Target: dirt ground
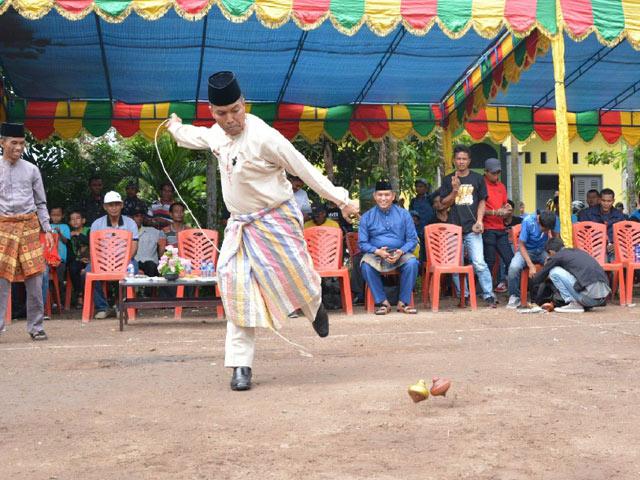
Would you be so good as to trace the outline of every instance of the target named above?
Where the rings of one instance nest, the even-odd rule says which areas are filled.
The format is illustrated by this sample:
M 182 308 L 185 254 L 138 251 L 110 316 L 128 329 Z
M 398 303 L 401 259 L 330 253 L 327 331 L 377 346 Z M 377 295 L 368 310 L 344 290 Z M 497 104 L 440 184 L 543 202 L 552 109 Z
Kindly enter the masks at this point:
M 24 321 L 12 324 L 0 339 L 0 479 L 234 479 L 256 476 L 262 479 L 634 479 L 640 477 L 640 387 L 639 308 L 612 306 L 581 315 L 553 314 L 525 315 L 503 309 L 458 310 L 447 304 L 437 315 L 423 309 L 416 317 L 395 313 L 381 318 L 359 311 L 353 317 L 333 314 L 330 338 L 318 339 L 304 319 L 290 319 L 282 333 L 307 347 L 314 358 L 306 358 L 269 332 L 260 332 L 252 391 L 235 393 L 229 390 L 230 372 L 223 367 L 224 323 L 198 311 L 178 323 L 160 313 L 146 313 L 120 333 L 115 318 L 83 325 L 76 318 L 48 321 L 49 342 L 34 343 L 27 339 Z M 449 395 L 414 404 L 407 394 L 407 385 L 437 374 L 453 379 Z

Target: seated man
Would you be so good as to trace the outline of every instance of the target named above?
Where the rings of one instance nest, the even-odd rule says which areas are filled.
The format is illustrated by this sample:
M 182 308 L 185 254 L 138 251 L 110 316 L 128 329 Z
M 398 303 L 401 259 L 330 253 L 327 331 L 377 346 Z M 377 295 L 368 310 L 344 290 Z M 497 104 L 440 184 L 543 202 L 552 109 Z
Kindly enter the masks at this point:
M 579 217 L 579 221 L 589 221 L 606 225 L 608 241 L 607 246 L 607 257 L 609 262 L 613 261 L 614 254 L 613 235 L 613 225 L 618 222 L 626 220 L 624 215 L 621 211 L 614 207 L 615 199 L 615 193 L 610 188 L 605 188 L 600 193 L 600 202 L 599 204 L 582 211 Z
M 166 239 L 162 238 L 161 232 L 153 227 L 143 226 L 143 222 L 145 218 L 146 208 L 139 208 L 133 211 L 133 217 L 138 229 L 138 246 L 137 251 L 134 257 L 138 264 L 138 268 L 148 276 L 153 277 L 159 276 L 158 272 L 159 254 L 162 254 L 166 245 Z
M 359 227 L 359 246 L 363 255 L 361 263 L 362 274 L 372 293 L 376 307 L 376 314 L 383 315 L 389 312 L 391 307 L 385 293 L 380 274 L 398 269 L 400 273 L 400 288 L 398 310 L 404 313 L 414 314 L 418 311 L 410 305 L 412 292 L 416 281 L 418 270 L 418 261 L 412 253 L 415 250 L 418 240 L 411 214 L 393 203 L 395 196 L 389 181 L 378 181 L 373 195 L 376 206 L 368 211 L 362 216 Z
M 601 265 L 591 256 L 583 250 L 571 248 L 564 248 L 564 244 L 558 236 L 547 241 L 545 248 L 549 256 L 542 270 L 535 275 L 532 282 L 536 284 L 542 282 L 548 277 L 560 294 L 567 305 L 555 309 L 556 312 L 567 313 L 581 313 L 590 308 L 604 304 L 607 296 L 611 293 L 607 277 Z
M 523 219 L 519 241 L 519 249 L 514 256 L 510 263 L 508 271 L 508 288 L 510 296 L 507 308 L 516 309 L 520 303 L 520 276 L 525 267 L 529 267 L 529 277 L 535 276 L 535 263 L 543 264 L 547 257 L 544 247 L 549 238 L 549 232 L 553 230 L 556 224 L 556 214 L 550 211 L 544 211 L 539 215 L 532 214 L 527 216 Z M 528 292 L 521 292 L 525 295 Z
M 120 194 L 114 191 L 109 191 L 104 198 L 104 205 L 107 215 L 101 217 L 97 219 L 92 223 L 90 233 L 108 229 L 118 229 L 130 231 L 132 234 L 132 258 L 137 253 L 138 229 L 135 222 L 131 218 L 122 215 L 123 203 Z M 94 319 L 101 319 L 107 318 L 112 311 L 109 309 L 109 305 L 102 292 L 102 282 L 96 281 L 93 286 L 93 292 L 95 311 Z M 133 264 L 137 274 L 137 262 L 133 261 Z M 85 271 L 89 273 L 91 265 L 87 265 Z
M 327 208 L 323 205 L 317 205 L 312 208 L 311 215 L 311 219 L 303 224 L 305 229 L 317 226 L 341 228 L 337 221 L 327 218 Z

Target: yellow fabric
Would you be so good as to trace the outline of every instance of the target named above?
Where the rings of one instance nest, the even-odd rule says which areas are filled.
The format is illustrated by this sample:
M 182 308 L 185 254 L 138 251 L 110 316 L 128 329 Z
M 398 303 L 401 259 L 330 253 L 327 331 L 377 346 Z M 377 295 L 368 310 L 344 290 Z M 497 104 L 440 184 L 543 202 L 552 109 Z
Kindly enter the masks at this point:
M 568 132 L 569 140 L 572 140 L 577 134 L 577 120 L 576 113 L 572 112 L 568 112 L 567 115 L 568 128 Z
M 472 4 L 472 13 L 473 25 L 475 29 L 481 36 L 488 37 L 493 36 L 501 27 L 503 21 L 505 0 L 474 0 Z
M 58 134 L 64 138 L 70 138 L 74 137 L 80 132 L 87 103 L 87 102 L 75 101 L 68 104 L 64 102 L 57 103 L 54 124 L 54 128 Z
M 486 112 L 488 124 L 488 129 L 492 139 L 497 142 L 503 142 L 510 133 L 510 127 L 507 107 L 493 107 L 487 109 Z M 492 123 L 498 121 L 506 123 Z
M 160 103 L 155 105 L 155 109 L 153 104 L 144 104 L 141 110 L 140 117 L 148 120 L 140 120 L 139 130 L 148 138 L 154 138 L 157 127 L 161 122 L 169 116 L 169 111 L 170 103 Z
M 338 223 L 335 221 L 331 219 L 327 218 L 324 223 L 320 225 L 316 225 L 313 220 L 310 220 L 304 223 L 304 227 L 305 229 L 314 227 L 318 226 L 327 227 L 331 227 L 340 228 Z
M 444 128 L 442 136 L 442 147 L 444 162 L 445 173 L 450 173 L 453 169 L 453 156 L 452 135 L 448 128 Z
M 133 6 L 140 16 L 146 19 L 156 19 L 162 17 L 173 4 L 174 2 L 170 0 L 134 0 Z
M 400 2 L 392 0 L 366 0 L 365 5 L 365 14 L 368 20 L 368 23 L 372 31 L 379 34 L 385 34 L 394 28 L 401 19 Z
M 263 24 L 271 28 L 280 26 L 288 21 L 292 6 L 292 0 L 256 0 L 255 4 L 256 14 Z
M 309 106 L 304 106 L 299 127 L 300 132 L 305 138 L 311 142 L 317 142 L 324 131 L 324 123 L 327 113 L 327 108 L 317 108 Z M 312 121 L 307 119 L 315 119 Z
M 411 133 L 413 126 L 411 119 L 410 113 L 405 105 L 384 105 L 383 107 L 388 120 L 389 130 L 392 136 L 398 139 L 403 139 Z M 393 117 L 394 121 L 390 121 Z
M 554 71 L 555 87 L 556 115 L 555 114 L 559 181 L 559 211 L 562 240 L 567 247 L 572 247 L 571 201 L 570 154 L 565 90 L 564 37 L 560 33 L 551 40 Z M 558 11 L 560 11 L 559 0 L 556 0 Z
M 640 140 L 640 112 L 621 112 L 621 124 L 625 125 L 629 125 L 633 124 L 638 126 L 632 127 L 622 127 L 622 134 L 625 140 L 628 144 L 633 146 L 637 145 Z
M 640 46 L 640 0 L 622 0 L 622 6 L 624 14 L 625 24 L 625 28 L 628 38 L 628 40 L 637 50 Z

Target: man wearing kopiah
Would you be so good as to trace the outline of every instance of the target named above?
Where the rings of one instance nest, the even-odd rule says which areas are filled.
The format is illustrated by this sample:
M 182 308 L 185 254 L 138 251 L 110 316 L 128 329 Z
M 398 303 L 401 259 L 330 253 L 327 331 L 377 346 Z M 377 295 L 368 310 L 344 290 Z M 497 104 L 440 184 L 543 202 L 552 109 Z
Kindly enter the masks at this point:
M 345 189 L 335 186 L 317 170 L 277 131 L 258 118 L 245 112 L 245 101 L 233 72 L 218 72 L 209 77 L 208 92 L 211 112 L 216 124 L 209 128 L 183 125 L 180 118 L 172 114 L 168 129 L 180 146 L 193 149 L 210 149 L 218 159 L 224 203 L 231 214 L 227 225 L 218 263 L 218 280 L 223 303 L 228 320 L 225 350 L 225 367 L 234 368 L 231 383 L 232 390 L 247 390 L 251 388 L 251 369 L 255 348 L 255 327 L 280 328 L 279 321 L 299 308 L 310 321 L 320 337 L 327 337 L 329 328 L 327 313 L 321 303 L 320 277 L 315 271 L 304 241 L 302 215 L 293 197 L 293 191 L 286 173 L 298 176 L 321 196 L 337 204 L 346 218 L 358 214 L 358 207 Z

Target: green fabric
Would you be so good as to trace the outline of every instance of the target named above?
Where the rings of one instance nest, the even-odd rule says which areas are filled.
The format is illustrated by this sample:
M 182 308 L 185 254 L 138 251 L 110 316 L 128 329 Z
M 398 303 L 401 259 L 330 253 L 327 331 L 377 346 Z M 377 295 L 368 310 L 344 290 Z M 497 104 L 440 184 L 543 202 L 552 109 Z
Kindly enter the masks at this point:
M 528 107 L 507 107 L 508 116 L 512 135 L 518 140 L 523 141 L 529 137 L 533 131 L 533 111 Z
M 252 104 L 251 107 L 250 113 L 260 118 L 272 127 L 273 122 L 276 117 L 277 109 L 277 104 L 273 103 L 266 103 L 264 104 Z
M 120 15 L 132 2 L 128 0 L 95 0 L 95 4 L 97 8 L 110 16 L 115 17 Z
M 347 105 L 345 106 L 339 106 L 328 108 L 324 126 L 326 134 L 332 139 L 337 140 L 343 138 L 349 129 L 350 121 L 353 111 L 353 107 Z
M 94 102 L 92 101 L 87 103 L 83 120 L 83 126 L 88 132 L 94 136 L 102 136 L 111 126 L 112 111 L 110 102 L 106 101 L 102 102 L 98 101 Z
M 361 20 L 364 14 L 365 8 L 365 4 L 364 0 L 331 0 L 330 7 L 330 11 L 339 25 L 346 29 L 350 29 L 357 25 Z
M 472 12 L 472 0 L 438 0 L 437 11 L 438 16 L 446 28 L 455 33 L 463 30 L 471 18 Z
M 553 35 L 557 32 L 556 9 L 556 0 L 537 0 L 536 16 L 537 20 L 549 33 Z
M 625 26 L 625 18 L 621 0 L 591 0 L 594 23 L 599 32 L 606 41 L 611 41 L 617 38 L 623 30 Z
M 526 42 L 521 39 L 516 39 L 514 36 L 514 42 L 518 42 L 513 51 L 512 54 L 514 56 L 514 60 L 517 66 L 521 67 L 523 64 L 526 57 L 527 50 L 526 49 Z
M 413 125 L 414 130 L 421 136 L 425 137 L 431 133 L 435 125 L 435 120 L 431 105 L 407 105 Z
M 173 112 L 182 119 L 184 124 L 191 124 L 195 117 L 196 111 L 196 107 L 194 103 L 186 103 L 179 102 L 175 103 L 171 103 L 169 107 L 168 113 L 169 117 Z
M 24 123 L 26 115 L 26 101 L 22 99 L 15 99 L 14 101 L 10 101 L 8 105 L 7 112 L 7 121 L 11 122 L 20 123 Z
M 581 139 L 588 142 L 592 140 L 595 136 L 598 131 L 599 117 L 598 111 L 588 111 L 586 112 L 581 112 L 576 114 L 577 132 Z
M 245 14 L 250 7 L 254 4 L 254 0 L 222 0 L 221 3 L 224 9 L 228 11 L 231 15 L 236 16 L 241 16 Z

